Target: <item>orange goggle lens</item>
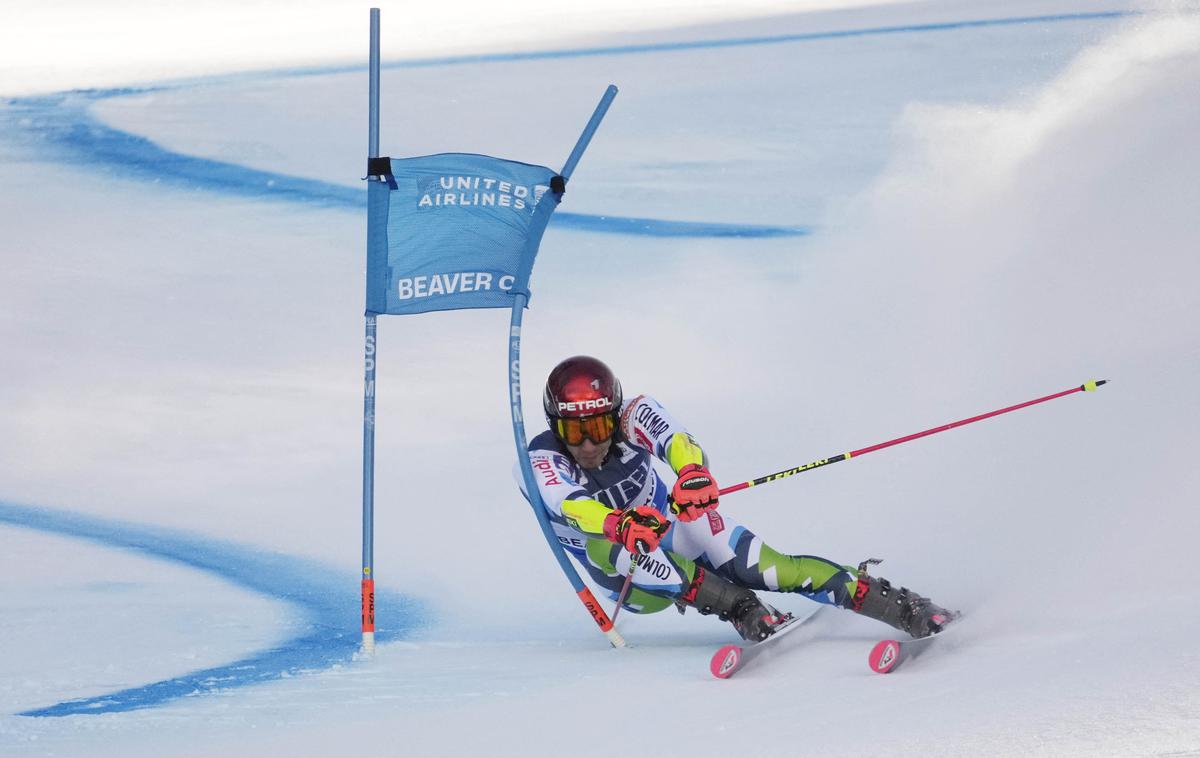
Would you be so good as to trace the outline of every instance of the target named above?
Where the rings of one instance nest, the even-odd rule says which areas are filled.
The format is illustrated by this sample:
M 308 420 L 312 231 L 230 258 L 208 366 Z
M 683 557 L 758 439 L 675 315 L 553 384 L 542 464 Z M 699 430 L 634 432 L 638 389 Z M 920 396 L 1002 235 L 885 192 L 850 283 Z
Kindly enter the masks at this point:
M 568 445 L 581 445 L 585 437 L 598 444 L 606 441 L 613 435 L 615 428 L 615 419 L 612 413 L 584 418 L 558 418 L 554 420 L 555 432 Z

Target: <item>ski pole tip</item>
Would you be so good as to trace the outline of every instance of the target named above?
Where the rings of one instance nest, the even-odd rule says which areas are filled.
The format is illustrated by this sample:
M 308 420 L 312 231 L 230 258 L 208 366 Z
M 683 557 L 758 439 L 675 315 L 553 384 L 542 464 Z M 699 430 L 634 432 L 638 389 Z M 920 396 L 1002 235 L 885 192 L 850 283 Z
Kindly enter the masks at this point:
M 1095 391 L 1098 387 L 1106 384 L 1109 380 L 1091 380 L 1082 385 L 1081 389 L 1085 391 Z

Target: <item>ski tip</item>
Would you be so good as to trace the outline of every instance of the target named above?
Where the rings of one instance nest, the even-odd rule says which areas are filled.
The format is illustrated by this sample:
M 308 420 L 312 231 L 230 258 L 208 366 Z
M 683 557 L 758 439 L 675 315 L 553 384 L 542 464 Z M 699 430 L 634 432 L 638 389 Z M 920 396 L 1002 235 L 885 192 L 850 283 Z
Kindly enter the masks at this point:
M 877 643 L 872 649 L 869 655 L 869 665 L 874 672 L 882 674 L 889 673 L 900 660 L 901 645 L 899 641 L 893 640 L 884 640 Z
M 712 658 L 710 664 L 711 673 L 717 678 L 726 679 L 732 676 L 740 664 L 742 657 L 742 648 L 736 645 L 730 644 L 719 649 Z

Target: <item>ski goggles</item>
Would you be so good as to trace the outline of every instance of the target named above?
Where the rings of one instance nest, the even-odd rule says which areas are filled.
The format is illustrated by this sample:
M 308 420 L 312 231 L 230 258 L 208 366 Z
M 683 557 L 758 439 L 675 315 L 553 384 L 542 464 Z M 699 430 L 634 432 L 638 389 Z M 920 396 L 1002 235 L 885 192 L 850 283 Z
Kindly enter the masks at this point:
M 567 444 L 572 446 L 582 444 L 585 437 L 597 444 L 603 443 L 611 438 L 615 430 L 615 414 L 602 414 L 583 418 L 553 418 L 553 427 L 557 436 Z

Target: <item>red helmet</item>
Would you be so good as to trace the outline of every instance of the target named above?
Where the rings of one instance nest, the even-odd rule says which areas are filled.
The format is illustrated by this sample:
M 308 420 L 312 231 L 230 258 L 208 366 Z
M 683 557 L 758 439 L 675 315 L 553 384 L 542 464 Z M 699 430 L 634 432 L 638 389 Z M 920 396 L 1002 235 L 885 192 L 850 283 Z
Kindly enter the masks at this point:
M 595 443 L 603 442 L 612 435 L 623 398 L 621 385 L 609 367 L 597 359 L 587 356 L 574 356 L 559 363 L 551 372 L 547 380 L 544 395 L 544 409 L 553 430 L 569 444 L 580 444 L 583 436 L 591 437 Z M 601 416 L 595 424 L 568 423 L 563 420 L 582 419 Z

